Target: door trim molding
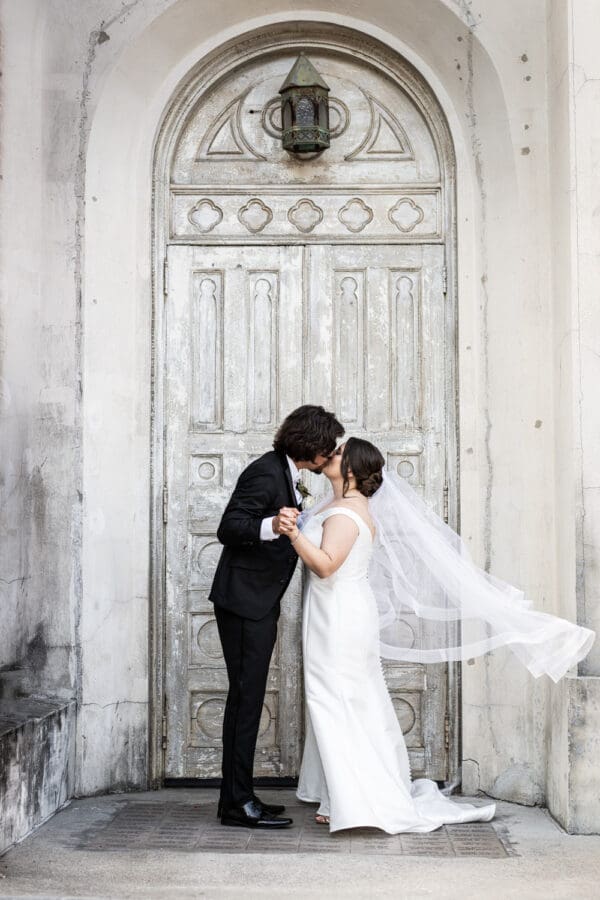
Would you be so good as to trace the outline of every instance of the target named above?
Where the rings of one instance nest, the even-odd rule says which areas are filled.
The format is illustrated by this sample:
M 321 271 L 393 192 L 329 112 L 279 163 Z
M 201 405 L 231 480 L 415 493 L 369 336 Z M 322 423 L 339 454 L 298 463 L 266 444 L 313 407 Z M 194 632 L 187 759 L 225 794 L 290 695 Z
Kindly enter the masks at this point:
M 149 692 L 150 696 L 148 781 L 152 787 L 160 787 L 164 782 L 163 724 L 166 699 L 164 685 L 165 640 L 164 615 L 165 591 L 165 531 L 163 519 L 163 489 L 165 481 L 165 426 L 164 403 L 165 345 L 164 311 L 168 296 L 165 263 L 168 243 L 169 175 L 176 145 L 189 113 L 203 93 L 247 61 L 286 48 L 299 50 L 326 49 L 360 59 L 398 84 L 419 110 L 429 125 L 438 153 L 445 202 L 442 211 L 442 231 L 446 248 L 447 290 L 445 303 L 446 419 L 448 522 L 454 529 L 459 529 L 459 471 L 457 366 L 456 161 L 451 132 L 442 108 L 433 91 L 421 74 L 403 57 L 389 46 L 366 34 L 345 26 L 319 22 L 301 21 L 282 23 L 242 34 L 206 56 L 189 72 L 176 91 L 162 121 L 155 144 L 152 189 L 152 310 L 150 513 L 150 553 Z M 448 676 L 449 782 L 459 782 L 460 776 L 460 664 L 450 663 Z

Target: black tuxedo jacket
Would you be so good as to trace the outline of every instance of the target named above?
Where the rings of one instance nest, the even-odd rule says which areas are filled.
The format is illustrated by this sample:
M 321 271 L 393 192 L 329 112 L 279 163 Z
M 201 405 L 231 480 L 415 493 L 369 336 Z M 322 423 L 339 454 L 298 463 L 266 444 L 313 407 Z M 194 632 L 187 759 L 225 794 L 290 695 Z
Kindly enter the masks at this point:
M 280 600 L 292 577 L 297 561 L 297 555 L 286 536 L 270 541 L 260 541 L 260 527 L 263 519 L 277 514 L 281 507 L 298 506 L 286 455 L 271 451 L 249 465 L 241 474 L 221 520 L 217 533 L 218 539 L 224 546 L 215 574 L 209 598 L 216 605 L 243 617 L 256 620 L 263 618 Z

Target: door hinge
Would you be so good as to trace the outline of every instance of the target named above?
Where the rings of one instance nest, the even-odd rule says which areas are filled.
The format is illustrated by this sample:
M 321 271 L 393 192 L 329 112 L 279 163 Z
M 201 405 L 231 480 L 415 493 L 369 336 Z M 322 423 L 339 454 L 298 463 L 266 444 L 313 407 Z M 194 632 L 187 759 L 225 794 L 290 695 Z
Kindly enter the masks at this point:
M 168 518 L 168 488 L 165 483 L 163 486 L 162 500 L 163 514 L 163 524 L 167 524 Z
M 442 282 L 442 291 L 445 296 L 448 288 L 447 281 L 447 267 L 444 265 L 441 272 Z
M 446 524 L 448 524 L 449 518 L 449 491 L 448 484 L 445 482 L 443 490 L 443 519 Z
M 450 743 L 450 718 L 447 712 L 444 719 L 444 746 L 446 751 L 449 751 Z
M 161 744 L 162 750 L 167 750 L 167 718 L 166 714 L 163 714 L 162 719 L 162 740 Z
M 166 298 L 169 292 L 169 274 L 168 259 L 166 256 L 163 262 L 163 296 Z

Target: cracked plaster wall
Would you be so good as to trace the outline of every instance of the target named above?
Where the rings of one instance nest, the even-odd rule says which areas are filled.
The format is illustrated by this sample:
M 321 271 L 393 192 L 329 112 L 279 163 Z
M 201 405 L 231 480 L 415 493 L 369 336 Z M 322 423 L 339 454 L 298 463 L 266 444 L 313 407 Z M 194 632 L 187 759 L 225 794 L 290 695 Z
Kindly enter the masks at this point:
M 247 5 L 229 0 L 215 5 L 192 0 L 78 3 L 73 0 L 25 1 L 1 7 L 4 55 L 2 229 L 3 294 L 2 377 L 6 451 L 3 490 L 10 492 L 3 570 L 13 623 L 2 649 L 9 665 L 27 658 L 32 640 L 49 651 L 32 666 L 48 685 L 75 690 L 79 699 L 78 792 L 145 784 L 147 767 L 150 351 L 151 332 L 150 231 L 152 146 L 161 115 L 175 87 L 203 52 L 249 27 Z M 357 23 L 398 48 L 422 71 L 440 97 L 455 137 L 458 158 L 459 302 L 461 529 L 477 560 L 496 574 L 525 588 L 540 610 L 559 610 L 555 562 L 554 429 L 551 278 L 548 264 L 550 184 L 548 167 L 546 17 L 545 1 L 374 0 L 371 4 L 265 0 L 251 11 L 265 22 L 296 16 Z M 548 685 L 534 681 L 506 654 L 500 652 L 463 669 L 464 786 L 528 803 L 543 800 Z

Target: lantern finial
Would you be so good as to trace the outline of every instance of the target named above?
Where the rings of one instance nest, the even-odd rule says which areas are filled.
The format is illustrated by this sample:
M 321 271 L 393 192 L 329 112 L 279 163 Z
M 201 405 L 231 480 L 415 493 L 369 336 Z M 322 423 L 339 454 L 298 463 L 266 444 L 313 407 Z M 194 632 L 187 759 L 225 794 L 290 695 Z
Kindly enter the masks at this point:
M 291 87 L 320 87 L 329 92 L 329 87 L 325 82 L 311 62 L 304 53 L 300 53 L 287 76 L 279 91 L 280 94 L 285 90 Z

